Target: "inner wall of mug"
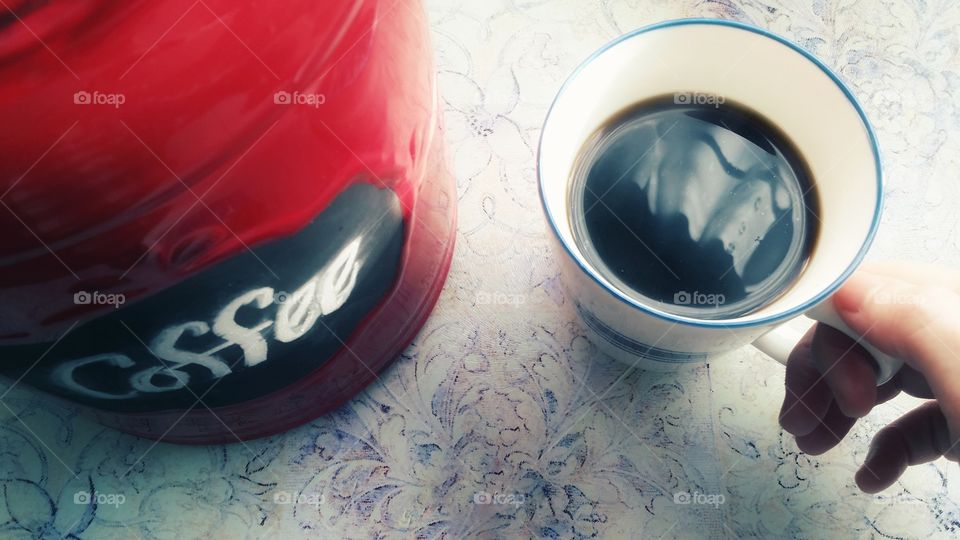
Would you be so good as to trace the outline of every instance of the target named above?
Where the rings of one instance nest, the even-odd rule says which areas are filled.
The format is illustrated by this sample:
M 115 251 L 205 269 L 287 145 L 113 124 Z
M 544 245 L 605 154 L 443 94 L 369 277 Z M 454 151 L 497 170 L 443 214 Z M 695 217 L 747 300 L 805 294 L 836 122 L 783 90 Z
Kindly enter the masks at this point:
M 830 75 L 801 53 L 773 38 L 739 27 L 705 23 L 689 23 L 655 28 L 625 37 L 597 53 L 568 80 L 554 104 L 544 126 L 539 159 L 541 187 L 547 212 L 554 222 L 561 241 L 584 268 L 590 268 L 594 278 L 611 290 L 618 290 L 590 265 L 575 243 L 568 212 L 569 186 L 576 159 L 587 139 L 612 116 L 642 99 L 681 92 L 729 99 L 748 106 L 774 123 L 793 141 L 810 168 L 820 201 L 820 224 L 816 245 L 800 278 L 784 294 L 766 306 L 735 320 L 742 322 L 765 319 L 804 305 L 828 289 L 857 258 L 872 232 L 880 198 L 878 162 L 868 130 L 852 102 Z M 673 318 L 681 318 L 644 304 L 646 308 Z

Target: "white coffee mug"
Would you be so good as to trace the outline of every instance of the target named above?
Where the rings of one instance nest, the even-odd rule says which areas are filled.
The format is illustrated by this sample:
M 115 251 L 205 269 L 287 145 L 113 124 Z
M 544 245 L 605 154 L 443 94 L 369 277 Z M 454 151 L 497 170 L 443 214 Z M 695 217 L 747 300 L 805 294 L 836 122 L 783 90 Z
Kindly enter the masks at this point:
M 562 86 L 546 118 L 539 147 L 538 170 L 541 197 L 568 297 L 584 322 L 593 343 L 616 359 L 648 369 L 663 369 L 696 362 L 752 343 L 783 364 L 799 336 L 784 326 L 784 322 L 804 314 L 845 332 L 864 346 L 877 362 L 877 383 L 887 382 L 903 363 L 876 350 L 842 323 L 830 298 L 863 260 L 878 227 L 882 204 L 882 176 L 877 140 L 858 102 L 844 84 L 824 64 L 798 46 L 765 30 L 735 22 L 705 19 L 686 19 L 663 22 L 634 31 L 611 41 L 584 61 Z M 611 118 L 634 103 L 667 95 L 720 96 L 746 105 L 774 123 L 792 140 L 808 165 L 819 197 L 819 236 L 802 273 L 789 288 L 772 302 L 742 316 L 726 319 L 700 319 L 667 312 L 614 286 L 588 260 L 576 244 L 570 217 L 570 184 L 578 155 L 589 138 Z

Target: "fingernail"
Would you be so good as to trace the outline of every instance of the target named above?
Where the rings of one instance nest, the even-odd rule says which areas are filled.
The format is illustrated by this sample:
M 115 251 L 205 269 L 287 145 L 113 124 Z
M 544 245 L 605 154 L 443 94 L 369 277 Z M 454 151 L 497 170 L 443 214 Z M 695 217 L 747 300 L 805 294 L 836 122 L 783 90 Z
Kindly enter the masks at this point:
M 849 314 L 854 314 L 859 312 L 864 303 L 869 300 L 876 290 L 883 286 L 883 277 L 864 271 L 859 271 L 847 281 L 833 297 L 834 306 L 839 311 Z
M 880 478 L 874 471 L 872 467 L 876 465 L 873 462 L 877 456 L 879 448 L 871 443 L 863 463 L 855 475 L 855 482 L 865 493 L 876 493 L 884 489 Z

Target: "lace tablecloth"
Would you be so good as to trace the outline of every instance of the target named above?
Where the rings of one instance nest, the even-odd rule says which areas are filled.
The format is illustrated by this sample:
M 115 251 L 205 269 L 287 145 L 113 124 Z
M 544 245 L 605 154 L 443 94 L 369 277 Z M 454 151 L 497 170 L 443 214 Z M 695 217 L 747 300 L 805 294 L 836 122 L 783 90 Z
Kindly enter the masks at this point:
M 873 432 L 915 404 L 905 397 L 880 407 L 857 425 L 840 447 L 818 458 L 802 454 L 777 425 L 784 368 L 747 348 L 679 376 L 636 372 L 601 355 L 590 344 L 562 292 L 548 246 L 535 184 L 534 150 L 547 107 L 566 75 L 593 50 L 624 31 L 664 19 L 694 16 L 730 18 L 762 26 L 796 41 L 834 68 L 860 98 L 879 135 L 888 184 L 883 225 L 870 257 L 960 263 L 960 199 L 956 195 L 960 152 L 960 4 L 947 0 L 862 2 L 563 0 L 434 0 L 428 3 L 447 122 L 451 165 L 458 181 L 460 222 L 455 260 L 438 307 L 417 340 L 381 380 L 337 412 L 280 436 L 230 446 L 193 448 L 156 444 L 102 428 L 69 409 L 53 406 L 19 386 L 5 395 L 0 416 L 0 537 L 177 538 L 323 537 L 328 538 L 582 538 L 854 537 L 951 538 L 960 533 L 960 471 L 943 460 L 911 469 L 900 482 L 878 497 L 859 493 L 852 480 Z

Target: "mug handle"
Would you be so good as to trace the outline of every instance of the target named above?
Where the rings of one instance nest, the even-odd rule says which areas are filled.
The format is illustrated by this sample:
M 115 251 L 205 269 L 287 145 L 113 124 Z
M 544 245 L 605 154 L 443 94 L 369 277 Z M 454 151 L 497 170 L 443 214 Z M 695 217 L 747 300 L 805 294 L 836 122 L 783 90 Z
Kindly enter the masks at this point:
M 873 358 L 877 374 L 877 386 L 883 384 L 890 380 L 902 366 L 902 361 L 881 352 L 870 344 L 861 336 L 848 327 L 842 320 L 833 305 L 832 299 L 827 299 L 804 314 L 818 322 L 826 324 L 842 332 L 858 343 L 868 351 Z M 785 366 L 790 353 L 803 335 L 795 329 L 781 324 L 754 341 L 753 345 L 761 351 Z

